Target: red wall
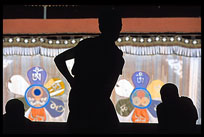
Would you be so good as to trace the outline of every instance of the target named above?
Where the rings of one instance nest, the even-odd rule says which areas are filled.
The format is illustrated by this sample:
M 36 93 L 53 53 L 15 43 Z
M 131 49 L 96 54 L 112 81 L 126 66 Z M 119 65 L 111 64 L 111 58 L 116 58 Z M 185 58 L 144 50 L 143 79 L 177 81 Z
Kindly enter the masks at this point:
M 54 33 L 99 33 L 98 24 L 98 23 L 97 19 L 42 19 L 4 19 L 3 22 L 3 34 L 38 34 L 47 33 L 45 34 Z M 192 33 L 200 33 L 201 31 L 201 18 L 124 18 L 122 19 L 123 25 L 122 32 L 127 33 L 144 33 L 165 32 L 171 32 Z

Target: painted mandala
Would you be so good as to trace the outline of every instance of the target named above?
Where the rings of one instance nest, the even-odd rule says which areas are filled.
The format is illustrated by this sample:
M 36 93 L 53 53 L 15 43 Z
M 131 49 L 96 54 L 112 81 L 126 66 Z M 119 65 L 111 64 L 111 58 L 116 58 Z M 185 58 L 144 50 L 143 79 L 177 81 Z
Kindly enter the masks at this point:
M 47 117 L 55 118 L 60 116 L 64 113 L 65 109 L 64 102 L 57 97 L 63 95 L 65 90 L 65 86 L 62 80 L 58 78 L 54 78 L 50 79 L 47 83 L 45 83 L 47 76 L 47 75 L 46 71 L 42 68 L 38 66 L 37 66 L 28 70 L 27 74 L 28 80 L 29 78 L 30 86 L 23 77 L 19 75 L 15 75 L 11 77 L 9 84 L 8 82 L 8 87 L 11 92 L 15 94 L 23 96 L 22 98 L 17 98 L 20 100 L 24 103 L 26 113 L 28 118 L 32 121 L 49 121 Z
M 131 121 L 135 123 L 145 123 L 154 122 L 157 118 L 156 111 L 156 107 L 161 101 L 160 92 L 160 88 L 165 84 L 160 80 L 153 80 L 149 85 L 149 77 L 145 72 L 139 71 L 134 73 L 132 77 L 132 81 L 134 85 L 134 87 L 126 80 L 122 80 L 117 83 L 115 88 L 116 94 L 120 96 L 126 98 L 124 99 L 119 99 L 117 103 L 116 104 L 116 109 L 117 113 L 121 116 L 124 121 L 125 117 L 130 117 L 130 113 L 131 115 Z

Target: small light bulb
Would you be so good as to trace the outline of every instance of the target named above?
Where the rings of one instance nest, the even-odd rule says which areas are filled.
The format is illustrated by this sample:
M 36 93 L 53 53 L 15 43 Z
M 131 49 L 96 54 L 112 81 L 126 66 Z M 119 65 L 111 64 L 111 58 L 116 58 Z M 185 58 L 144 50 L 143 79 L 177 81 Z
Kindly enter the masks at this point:
M 16 38 L 16 41 L 19 42 L 20 42 L 20 38 Z
M 56 44 L 60 44 L 60 41 L 58 40 L 57 39 Z
M 44 39 L 42 38 L 40 38 L 40 42 L 44 42 Z
M 125 39 L 126 41 L 130 41 L 128 40 L 131 38 L 127 37 Z
M 141 43 L 145 41 L 144 40 L 142 37 L 140 40 Z
M 167 41 L 167 38 L 163 37 L 165 38 L 162 38 L 162 41 L 165 42 Z
M 197 42 L 196 40 L 193 40 L 193 43 L 194 45 L 198 43 Z
M 120 42 L 123 40 L 120 38 L 119 37 L 117 41 Z
M 135 42 L 138 40 L 135 38 L 132 39 L 134 43 Z
M 186 44 L 190 42 L 189 41 L 188 39 L 184 39 L 186 40 L 184 41 Z
M 71 42 L 73 43 L 71 44 L 75 44 L 76 42 L 77 41 L 73 39 Z
M 151 38 L 147 38 L 149 39 L 147 40 L 149 43 L 153 41 L 152 40 Z
M 31 43 L 35 43 L 36 41 L 37 40 L 33 38 L 31 41 L 33 42 Z
M 11 43 L 13 42 L 13 39 L 11 38 L 9 38 L 8 42 Z
M 173 42 L 174 40 L 173 36 L 172 38 L 171 36 L 170 41 Z
M 53 43 L 52 40 L 49 40 L 48 43 L 51 44 Z
M 28 39 L 26 39 L 25 38 L 24 43 L 28 43 Z
M 68 40 L 66 40 L 65 39 L 64 44 L 68 44 Z
M 156 37 L 155 40 L 158 41 L 161 39 L 158 37 Z
M 177 41 L 181 41 L 181 39 L 183 38 L 179 37 L 178 36 Z

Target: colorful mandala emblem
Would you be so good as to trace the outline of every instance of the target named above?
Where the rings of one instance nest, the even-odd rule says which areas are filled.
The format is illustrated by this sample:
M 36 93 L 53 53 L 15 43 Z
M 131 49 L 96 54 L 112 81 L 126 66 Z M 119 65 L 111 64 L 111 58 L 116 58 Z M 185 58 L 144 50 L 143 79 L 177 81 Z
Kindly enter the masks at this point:
M 30 82 L 30 86 L 21 75 L 16 75 L 12 76 L 10 80 L 12 83 L 9 82 L 8 85 L 9 90 L 15 94 L 17 94 L 25 97 L 17 99 L 21 100 L 24 104 L 27 115 L 28 118 L 33 121 L 48 121 L 48 117 L 55 118 L 60 116 L 64 113 L 65 109 L 65 108 L 64 104 L 62 100 L 58 99 L 59 96 L 63 95 L 65 90 L 65 86 L 62 80 L 58 78 L 54 78 L 50 79 L 47 83 L 45 83 L 47 76 L 47 75 L 46 71 L 42 68 L 38 66 L 28 69 L 27 76 Z
M 122 80 L 117 83 L 115 88 L 116 94 L 122 97 L 125 97 L 125 99 L 119 99 L 116 105 L 116 110 L 119 115 L 122 116 L 122 119 L 125 119 L 125 117 L 129 117 L 130 114 L 132 114 L 131 119 L 132 122 L 137 123 L 145 123 L 154 122 L 157 117 L 156 112 L 156 107 L 161 101 L 160 92 L 160 88 L 165 84 L 160 80 L 153 80 L 149 85 L 149 77 L 145 72 L 139 71 L 134 73 L 132 77 L 132 81 L 134 85 L 134 87 L 126 80 Z

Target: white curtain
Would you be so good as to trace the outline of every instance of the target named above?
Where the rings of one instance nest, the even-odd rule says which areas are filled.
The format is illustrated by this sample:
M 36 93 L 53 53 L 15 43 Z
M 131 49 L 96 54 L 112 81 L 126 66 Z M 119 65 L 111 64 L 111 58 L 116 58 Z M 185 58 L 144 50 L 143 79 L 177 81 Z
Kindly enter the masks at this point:
M 175 83 L 178 87 L 180 96 L 187 96 L 191 98 L 198 111 L 199 119 L 196 123 L 201 124 L 201 48 L 186 48 L 178 46 L 165 46 L 139 47 L 127 45 L 118 47 L 123 51 L 124 55 L 125 63 L 123 70 L 123 74 L 119 77 L 118 82 L 121 80 L 127 80 L 131 86 L 134 87 L 134 85 L 131 78 L 134 73 L 138 71 L 142 71 L 148 74 L 150 80 L 149 84 L 155 80 L 159 80 L 165 83 L 170 82 Z M 60 78 L 65 84 L 65 92 L 62 96 L 56 97 L 65 103 L 65 112 L 60 116 L 56 118 L 49 116 L 48 121 L 66 122 L 69 111 L 67 106 L 69 93 L 70 89 L 69 85 L 62 75 L 58 71 L 53 61 L 53 58 L 60 53 L 68 49 L 66 48 L 60 49 L 46 48 L 38 46 L 40 47 L 24 48 L 26 47 L 4 47 L 3 50 L 3 113 L 5 113 L 5 106 L 7 101 L 12 98 L 21 98 L 22 96 L 13 93 L 9 90 L 8 85 L 9 81 L 11 84 L 11 77 L 15 75 L 21 75 L 29 85 L 29 81 L 27 77 L 27 71 L 31 68 L 35 66 L 39 66 L 45 69 L 47 73 L 47 81 L 52 78 Z M 112 101 L 115 106 L 119 100 L 128 98 L 118 95 L 114 88 L 111 97 Z M 131 114 L 134 112 L 131 112 L 128 116 L 124 117 L 118 114 L 119 120 L 122 122 L 131 122 Z M 72 60 L 66 63 L 70 70 L 71 69 L 74 61 Z M 150 119 L 149 123 L 154 123 L 155 121 Z

